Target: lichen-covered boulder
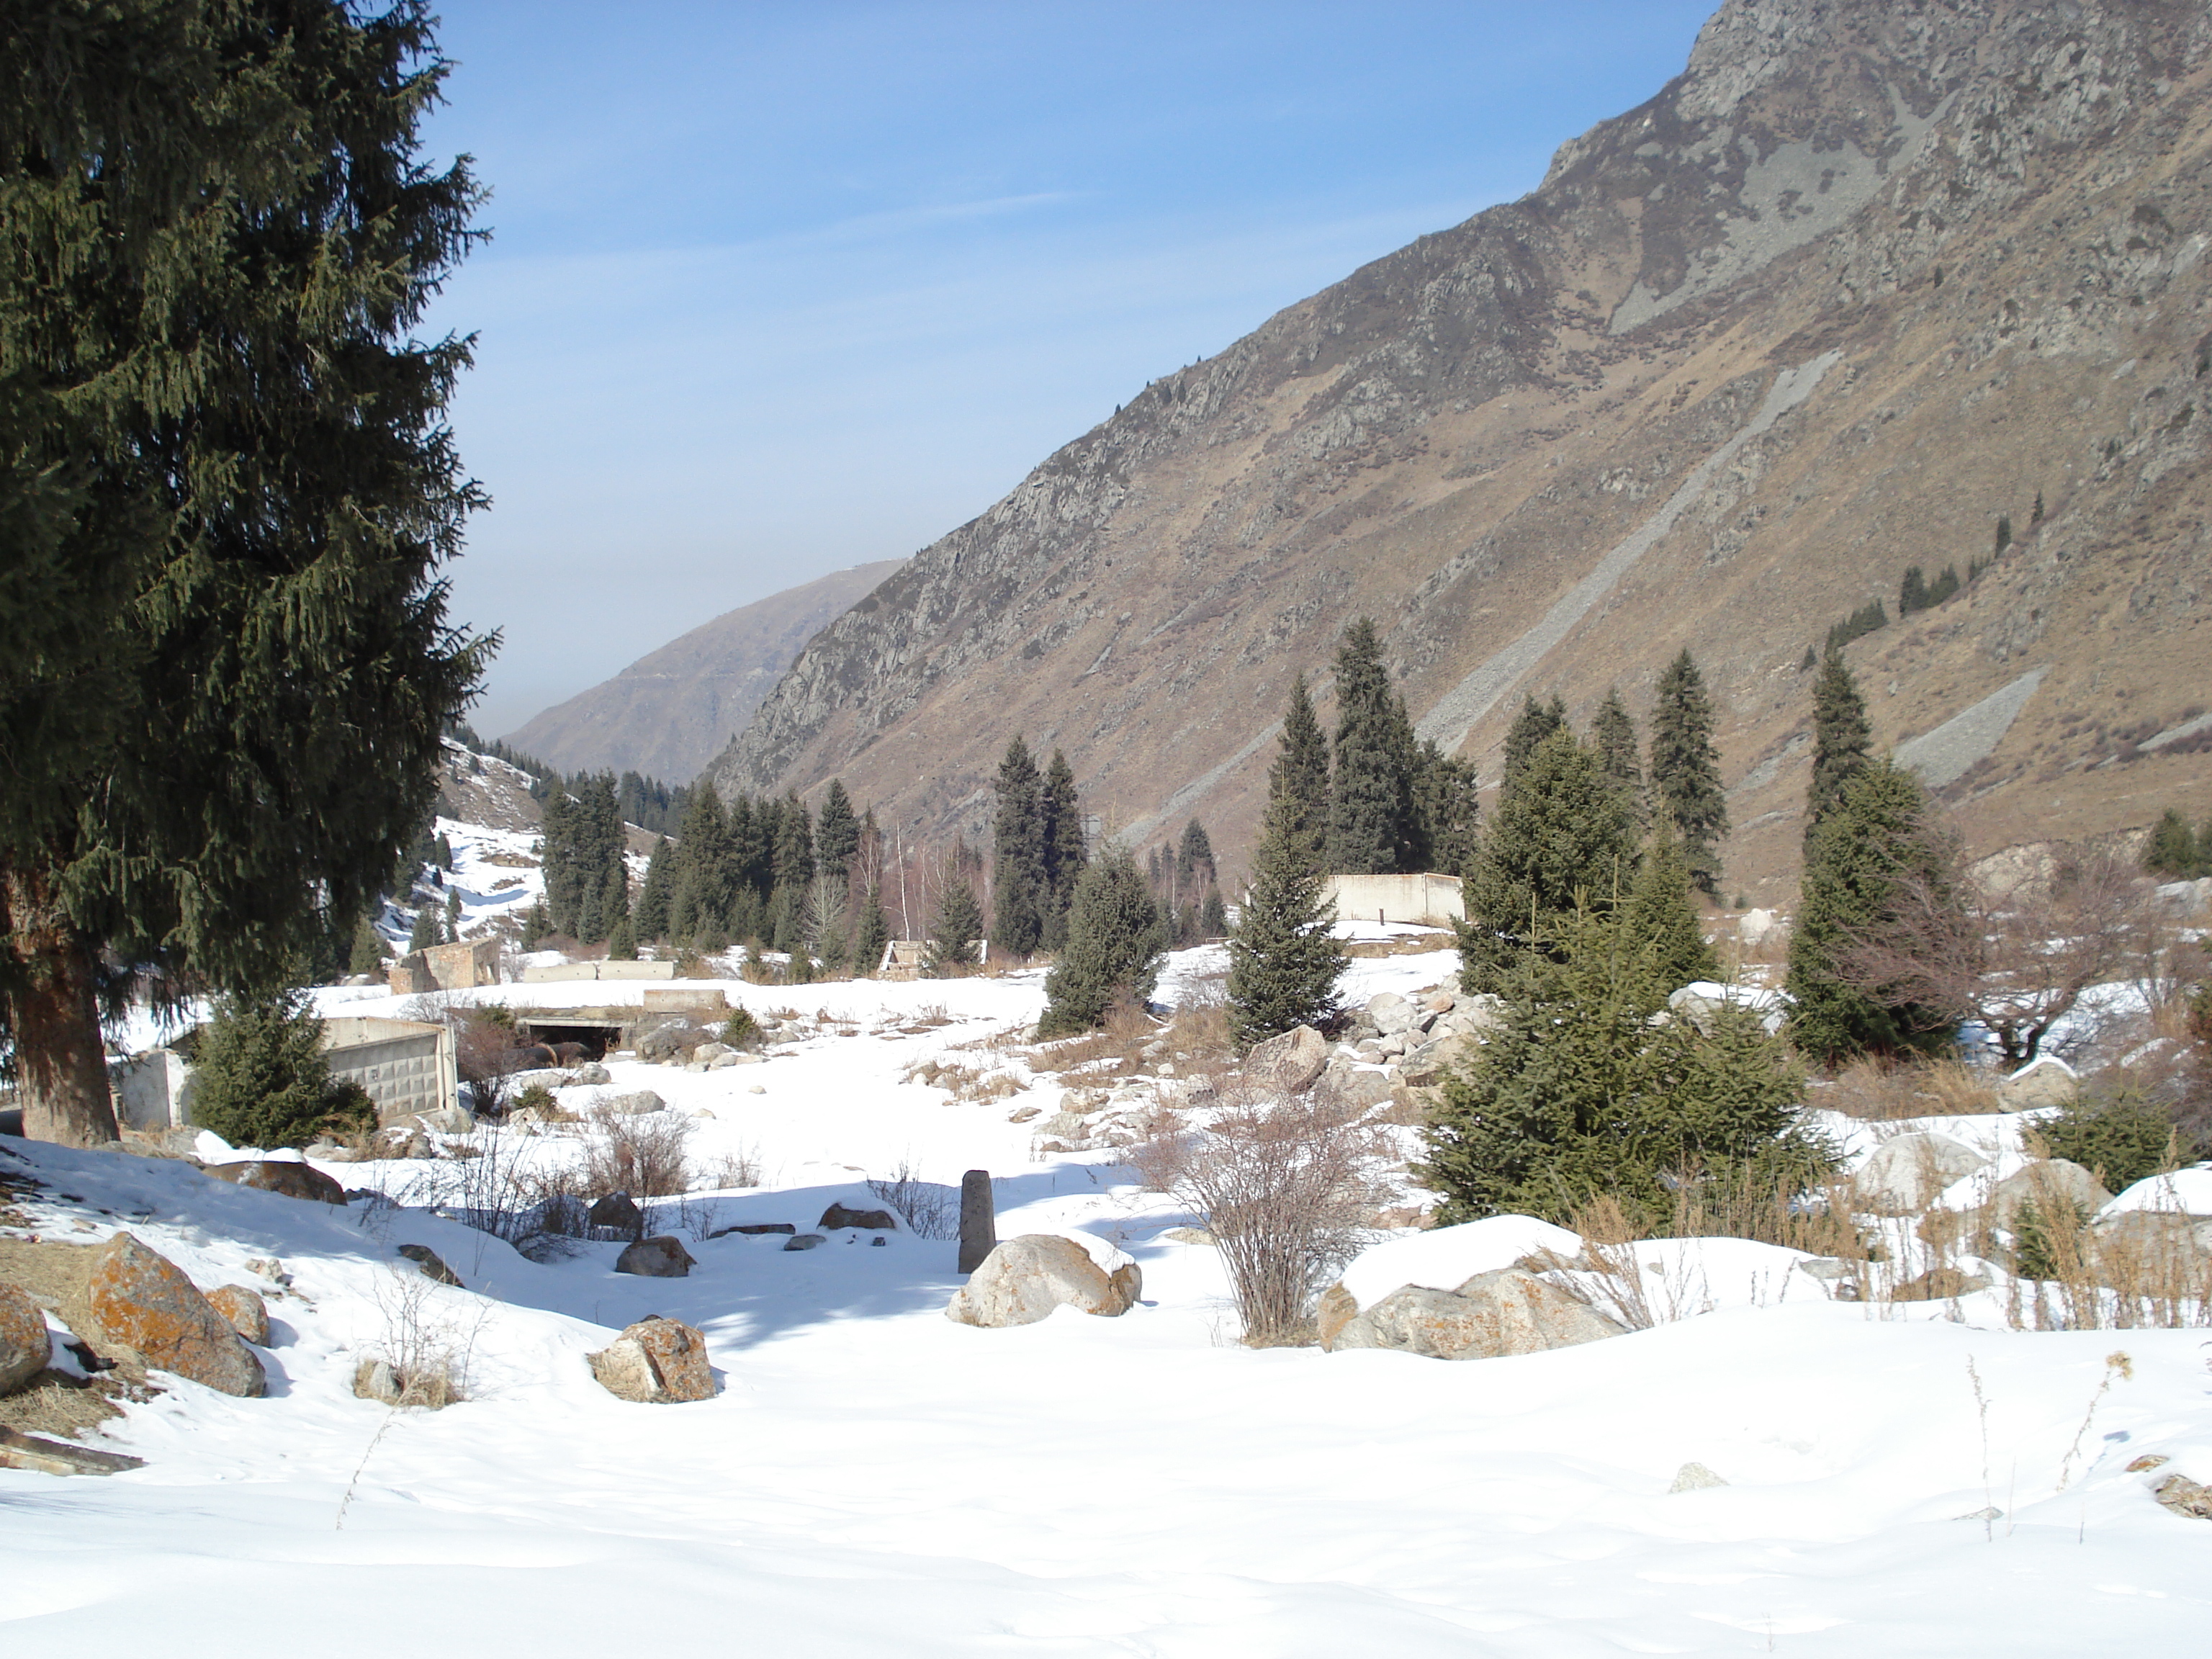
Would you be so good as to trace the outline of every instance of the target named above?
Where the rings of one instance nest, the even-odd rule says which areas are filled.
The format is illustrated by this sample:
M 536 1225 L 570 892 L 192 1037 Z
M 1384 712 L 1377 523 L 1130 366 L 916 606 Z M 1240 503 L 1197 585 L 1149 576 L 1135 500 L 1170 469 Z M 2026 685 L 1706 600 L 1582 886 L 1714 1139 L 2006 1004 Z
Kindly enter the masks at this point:
M 690 1267 L 696 1264 L 678 1239 L 665 1235 L 638 1241 L 626 1247 L 617 1261 L 615 1272 L 653 1277 L 687 1277 Z
M 267 1346 L 270 1336 L 270 1323 L 264 1300 L 258 1292 L 246 1286 L 226 1284 L 208 1293 L 208 1302 L 243 1340 L 256 1346 Z
M 343 1206 L 346 1203 L 345 1191 L 339 1182 L 304 1162 L 269 1159 L 240 1161 L 208 1166 L 204 1173 L 234 1184 L 294 1198 Z
M 0 1396 L 15 1392 L 27 1385 L 49 1363 L 50 1342 L 43 1315 L 37 1304 L 15 1286 L 0 1282 Z
M 88 1298 L 94 1320 L 106 1340 L 134 1349 L 149 1367 L 162 1369 L 216 1390 L 240 1397 L 258 1397 L 265 1391 L 265 1376 L 261 1363 L 230 1325 L 179 1268 L 126 1232 L 112 1237 L 96 1255 L 89 1277 Z
M 946 1316 L 957 1322 L 983 1328 L 1003 1328 L 1036 1322 L 1063 1304 L 1100 1316 L 1119 1316 L 1141 1295 L 1141 1272 L 1133 1262 L 1124 1263 L 1109 1274 L 1082 1244 L 1060 1235 L 1025 1235 L 998 1243 L 947 1305 Z
M 1255 1045 L 1246 1056 L 1243 1076 L 1251 1087 L 1264 1093 L 1295 1094 L 1310 1087 L 1327 1066 L 1330 1052 L 1328 1042 L 1310 1027 L 1301 1025 Z
M 617 1397 L 641 1403 L 677 1403 L 709 1399 L 717 1392 L 702 1333 L 693 1327 L 659 1316 L 651 1316 L 627 1328 L 607 1348 L 587 1356 L 595 1378 Z
M 1457 1361 L 1534 1353 L 1624 1334 L 1625 1328 L 1571 1291 L 1522 1268 L 1510 1267 L 1474 1275 L 1450 1292 L 1408 1284 L 1344 1322 L 1325 1345 L 1333 1352 L 1352 1348 L 1378 1348 Z

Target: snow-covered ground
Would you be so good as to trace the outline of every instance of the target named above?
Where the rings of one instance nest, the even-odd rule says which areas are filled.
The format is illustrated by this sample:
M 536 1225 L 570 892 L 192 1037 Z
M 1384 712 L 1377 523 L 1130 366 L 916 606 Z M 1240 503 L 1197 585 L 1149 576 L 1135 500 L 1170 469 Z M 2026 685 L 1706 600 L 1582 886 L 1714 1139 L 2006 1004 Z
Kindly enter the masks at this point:
M 652 1087 L 692 1124 L 694 1160 L 750 1155 L 766 1184 L 660 1211 L 699 1264 L 681 1281 L 617 1275 L 611 1243 L 543 1265 L 418 1203 L 336 1209 L 224 1186 L 178 1163 L 1 1143 L 0 1167 L 48 1183 L 26 1206 L 45 1236 L 90 1243 L 126 1226 L 205 1285 L 251 1281 L 247 1257 L 281 1256 L 294 1292 L 275 1302 L 269 1398 L 241 1401 L 180 1382 L 109 1431 L 148 1467 L 101 1481 L 0 1472 L 0 1620 L 10 1655 L 151 1644 L 180 1656 L 740 1651 L 777 1656 L 1571 1656 L 1629 1653 L 2074 1656 L 2200 1642 L 2212 1600 L 2212 1526 L 2161 1510 L 2129 1462 L 2154 1452 L 2195 1480 L 2212 1480 L 2212 1352 L 2203 1330 L 2028 1334 L 2006 1328 L 1994 1297 L 1881 1307 L 1832 1302 L 1787 1252 L 1734 1240 L 1638 1246 L 1659 1285 L 1698 1280 L 1712 1310 L 1614 1340 L 1527 1358 L 1450 1364 L 1389 1352 L 1243 1349 L 1215 1251 L 1160 1236 L 1189 1220 L 1101 1152 L 1033 1157 L 1010 1110 L 1055 1099 L 993 1039 L 1034 1019 L 1042 991 L 1031 977 L 723 989 L 750 1006 L 832 1017 L 766 1061 L 702 1073 L 615 1062 L 611 1090 Z M 1114 1242 L 1143 1266 L 1144 1301 L 1119 1320 L 1063 1311 L 1028 1328 L 975 1330 L 942 1316 L 958 1278 L 950 1242 L 842 1233 L 799 1254 L 774 1237 L 697 1237 L 737 1221 L 815 1221 L 901 1167 L 938 1183 L 981 1166 L 996 1176 L 1000 1234 L 1070 1230 Z M 703 1328 L 724 1392 L 682 1407 L 623 1404 L 592 1381 L 583 1356 L 647 1312 Z M 355 1358 L 388 1342 L 408 1290 L 467 1352 L 473 1398 L 441 1413 L 393 1413 L 350 1394 Z M 932 1057 L 1016 1071 L 1027 1092 L 972 1103 L 901 1076 Z M 460 1164 L 330 1164 L 337 1178 L 429 1200 Z M 1352 994 L 1436 983 L 1448 955 L 1357 961 Z M 476 995 L 542 1003 L 619 1001 L 641 986 L 503 986 Z M 435 1249 L 469 1288 L 430 1287 L 392 1253 L 403 1243 Z M 1433 1236 L 1406 1236 L 1402 1281 L 1449 1273 Z M 1164 985 L 1200 994 L 1218 952 L 1175 959 Z M 1729 1484 L 1669 1494 L 1677 1469 L 1694 1460 Z

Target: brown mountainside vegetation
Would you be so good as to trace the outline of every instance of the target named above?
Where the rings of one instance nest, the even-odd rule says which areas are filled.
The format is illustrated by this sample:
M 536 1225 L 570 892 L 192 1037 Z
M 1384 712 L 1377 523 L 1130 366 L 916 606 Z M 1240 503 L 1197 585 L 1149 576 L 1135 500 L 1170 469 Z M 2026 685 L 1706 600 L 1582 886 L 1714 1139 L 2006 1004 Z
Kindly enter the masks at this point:
M 1507 726 L 1526 696 L 1559 697 L 1583 728 L 1616 684 L 1640 722 L 1670 660 L 1691 647 L 1713 699 L 1731 836 L 1722 849 L 1727 890 L 1786 899 L 1801 856 L 1814 646 L 1879 599 L 1884 623 L 1849 643 L 1880 749 L 1900 743 L 1960 812 L 1972 848 L 2212 814 L 2212 766 L 2191 722 L 2212 703 L 2212 641 L 2204 620 L 2212 317 L 2205 312 L 2212 15 L 2195 3 L 1861 4 L 1729 0 L 1704 30 L 1686 71 L 1649 101 L 1563 147 L 1540 190 L 1375 262 L 1208 360 L 1150 384 L 1124 410 L 1045 460 L 1011 495 L 930 547 L 814 640 L 709 775 L 730 788 L 813 790 L 831 776 L 922 832 L 982 830 L 993 766 L 1012 732 L 1065 750 L 1108 823 L 1147 836 L 1197 813 L 1238 853 L 1256 836 L 1276 717 L 1301 671 L 1333 719 L 1326 665 L 1347 621 L 1371 615 L 1419 731 L 1474 761 L 1492 788 Z

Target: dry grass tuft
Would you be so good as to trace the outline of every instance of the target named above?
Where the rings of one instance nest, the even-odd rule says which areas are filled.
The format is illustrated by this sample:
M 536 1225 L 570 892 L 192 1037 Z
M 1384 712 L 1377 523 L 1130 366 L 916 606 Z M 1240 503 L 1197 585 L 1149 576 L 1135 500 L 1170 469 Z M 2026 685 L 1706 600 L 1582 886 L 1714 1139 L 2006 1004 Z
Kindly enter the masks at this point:
M 1992 1115 L 2003 1111 L 1992 1082 L 1948 1056 L 1931 1060 L 1921 1059 L 1891 1060 L 1863 1056 L 1844 1067 L 1813 1096 L 1813 1103 L 1863 1121 L 1889 1121 L 1937 1115 Z

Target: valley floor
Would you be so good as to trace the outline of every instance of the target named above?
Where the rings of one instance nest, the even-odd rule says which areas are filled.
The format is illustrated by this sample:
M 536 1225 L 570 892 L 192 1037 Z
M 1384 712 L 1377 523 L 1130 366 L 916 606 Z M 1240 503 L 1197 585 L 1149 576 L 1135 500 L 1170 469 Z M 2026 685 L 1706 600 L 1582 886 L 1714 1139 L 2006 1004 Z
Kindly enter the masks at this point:
M 0 1171 L 46 1183 L 21 1206 L 44 1237 L 90 1243 L 127 1227 L 205 1285 L 252 1281 L 247 1258 L 281 1256 L 293 1287 L 273 1303 L 269 1398 L 237 1401 L 179 1381 L 111 1427 L 104 1443 L 148 1459 L 146 1468 L 97 1481 L 0 1472 L 0 1624 L 10 1654 L 142 1648 L 181 1656 L 701 1652 L 828 1656 L 1571 1656 L 1627 1653 L 2076 1656 L 2201 1639 L 2212 1604 L 2212 1526 L 2160 1509 L 2130 1461 L 2155 1452 L 2197 1480 L 2212 1478 L 2212 1352 L 2203 1331 L 2019 1333 L 1991 1305 L 1832 1304 L 1778 1250 L 1722 1240 L 1702 1261 L 1714 1310 L 1615 1340 L 1525 1358 L 1449 1364 L 1389 1352 L 1243 1349 L 1214 1250 L 1160 1236 L 1188 1220 L 1101 1152 L 1030 1159 L 1015 1098 L 968 1103 L 901 1076 L 912 1062 L 1033 1019 L 1042 992 L 1019 980 L 727 988 L 752 1005 L 846 1017 L 766 1062 L 702 1073 L 616 1064 L 614 1089 L 653 1088 L 696 1121 L 693 1156 L 749 1155 L 767 1184 L 660 1212 L 698 1261 L 680 1281 L 616 1275 L 611 1243 L 541 1266 L 436 1211 L 452 1161 L 329 1165 L 349 1186 L 382 1184 L 403 1201 L 333 1208 L 221 1185 L 182 1164 L 0 1142 Z M 831 1200 L 874 1204 L 864 1181 L 902 1165 L 943 1183 L 978 1165 L 997 1176 L 1000 1235 L 1073 1230 L 1108 1239 L 1143 1265 L 1144 1301 L 1119 1320 L 1060 1312 L 1022 1329 L 975 1330 L 942 1316 L 958 1279 L 951 1242 L 843 1232 L 798 1254 L 775 1237 L 699 1237 L 736 1222 L 813 1223 Z M 657 1311 L 703 1328 L 724 1391 L 681 1407 L 624 1404 L 597 1386 L 583 1358 L 628 1322 Z M 442 1328 L 467 1358 L 472 1398 L 441 1413 L 389 1412 L 350 1393 L 354 1364 L 406 1318 Z M 1438 963 L 1412 957 L 1360 963 L 1361 992 L 1435 980 Z M 404 1243 L 435 1249 L 469 1288 L 428 1287 L 392 1254 Z M 1690 1461 L 1728 1484 L 1670 1494 Z

